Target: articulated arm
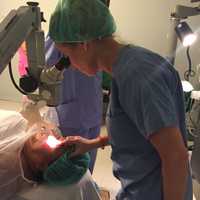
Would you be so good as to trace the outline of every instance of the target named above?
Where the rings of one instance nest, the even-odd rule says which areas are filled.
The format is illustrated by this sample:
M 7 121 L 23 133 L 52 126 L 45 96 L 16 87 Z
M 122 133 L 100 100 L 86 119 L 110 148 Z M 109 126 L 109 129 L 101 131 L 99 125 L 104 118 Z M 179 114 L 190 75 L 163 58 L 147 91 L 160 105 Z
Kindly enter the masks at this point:
M 29 1 L 28 6 L 22 6 L 16 10 L 12 10 L 7 16 L 0 24 L 0 75 L 19 48 L 23 41 L 26 41 L 28 61 L 28 69 L 30 74 L 37 83 L 39 90 L 39 94 L 30 94 L 29 96 L 33 101 L 45 100 L 48 105 L 54 106 L 58 103 L 60 79 L 62 72 L 54 68 L 50 69 L 45 68 L 45 61 L 44 38 L 44 33 L 41 29 L 42 15 L 38 6 L 38 3 L 30 2 Z
M 21 7 L 17 10 L 12 10 L 7 16 L 0 24 L 0 73 L 3 71 L 10 61 L 11 59 L 17 51 L 23 41 L 26 40 L 27 44 L 27 48 L 29 59 L 28 57 L 29 63 L 29 69 L 34 68 L 33 73 L 37 74 L 35 69 L 39 66 L 44 66 L 45 62 L 44 51 L 44 34 L 41 30 L 41 15 L 39 7 L 30 5 L 32 6 L 25 6 Z

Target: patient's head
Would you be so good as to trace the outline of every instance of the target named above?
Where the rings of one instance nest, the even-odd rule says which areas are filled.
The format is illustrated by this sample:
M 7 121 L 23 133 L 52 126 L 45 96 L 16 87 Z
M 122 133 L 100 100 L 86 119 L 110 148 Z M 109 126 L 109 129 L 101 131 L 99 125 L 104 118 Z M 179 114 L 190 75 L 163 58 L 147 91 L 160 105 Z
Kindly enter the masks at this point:
M 64 138 L 55 133 L 48 130 L 49 131 L 39 131 L 36 133 L 25 142 L 22 152 L 22 161 L 24 172 L 25 177 L 41 183 L 45 182 L 52 185 L 65 185 L 72 184 L 79 181 L 84 174 L 87 170 L 89 165 L 90 159 L 88 154 L 86 154 L 71 158 L 70 155 L 73 150 L 72 146 L 67 146 L 66 144 L 67 138 Z M 49 135 L 53 135 L 59 140 L 61 141 L 61 145 L 56 146 L 56 148 L 50 148 L 46 143 Z
M 57 139 L 62 140 L 63 138 L 54 132 L 48 133 L 50 132 L 42 130 L 38 132 L 31 137 L 25 142 L 23 150 L 23 154 L 25 158 L 25 161 L 31 171 L 33 176 L 35 176 L 32 178 L 40 179 L 43 171 L 45 171 L 52 162 L 62 155 L 62 151 L 58 148 L 51 149 L 46 143 L 47 139 L 49 135 L 54 135 Z

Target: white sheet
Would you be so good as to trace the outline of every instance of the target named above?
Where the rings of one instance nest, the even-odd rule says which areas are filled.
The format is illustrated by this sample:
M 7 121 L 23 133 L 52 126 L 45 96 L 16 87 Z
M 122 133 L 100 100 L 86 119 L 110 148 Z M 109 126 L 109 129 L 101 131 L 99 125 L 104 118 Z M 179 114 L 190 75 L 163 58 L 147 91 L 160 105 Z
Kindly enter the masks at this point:
M 41 185 L 35 185 L 22 190 L 16 196 L 11 199 L 9 197 L 9 200 L 99 200 L 101 199 L 99 195 L 92 179 L 91 175 L 89 171 L 87 171 L 87 172 L 78 183 L 70 186 L 64 186 L 54 187 L 43 184 Z M 18 113 L 13 111 L 9 111 L 3 110 L 0 109 L 0 122 L 4 120 L 6 118 L 10 116 L 14 116 L 16 117 Z M 15 132 L 16 134 L 16 128 L 15 130 L 14 128 Z M 0 198 L 1 200 L 1 195 Z
M 89 171 L 88 171 L 79 182 L 79 183 L 69 186 L 63 186 L 55 187 L 44 185 L 32 186 L 34 187 L 30 189 L 25 191 L 21 191 L 17 196 L 16 199 L 23 200 L 101 200 L 101 199 L 97 191 Z

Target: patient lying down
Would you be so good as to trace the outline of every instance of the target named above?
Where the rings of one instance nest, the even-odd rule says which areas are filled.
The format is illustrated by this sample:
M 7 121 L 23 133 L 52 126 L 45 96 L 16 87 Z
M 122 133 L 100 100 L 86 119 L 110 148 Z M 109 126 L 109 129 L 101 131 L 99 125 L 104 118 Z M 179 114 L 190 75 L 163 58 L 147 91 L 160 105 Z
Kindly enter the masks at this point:
M 52 131 L 50 130 L 43 130 L 44 128 L 37 132 L 25 142 L 24 146 L 21 152 L 22 168 L 23 166 L 24 172 L 26 177 L 37 182 L 41 182 L 45 181 L 52 185 L 67 185 L 71 184 L 80 180 L 80 178 L 84 175 L 88 168 L 89 162 L 89 158 L 88 154 L 73 158 L 69 158 L 72 147 L 65 148 L 62 144 L 66 140 L 62 137 L 60 137 Z M 47 140 L 49 136 L 57 137 L 57 141 L 60 141 L 61 144 L 56 147 L 51 148 L 47 143 Z
M 13 198 L 18 193 L 23 190 L 33 188 L 31 187 L 37 183 L 42 183 L 57 187 L 60 186 L 67 186 L 78 183 L 85 175 L 87 171 L 89 163 L 89 158 L 88 154 L 73 158 L 70 158 L 71 147 L 64 147 L 64 143 L 66 139 L 61 136 L 51 129 L 47 124 L 35 123 L 30 125 L 26 119 L 20 113 L 7 111 L 6 113 L 0 115 L 0 192 L 2 200 L 8 200 Z M 47 143 L 48 136 L 55 137 L 60 143 L 55 148 L 51 148 Z M 94 199 L 100 199 L 97 193 L 95 197 L 91 197 Z M 34 200 L 38 200 L 38 196 L 32 199 Z M 74 198 L 75 199 L 82 199 L 82 197 Z M 91 179 L 87 179 L 87 181 L 91 181 Z M 52 186 L 49 190 L 53 190 Z

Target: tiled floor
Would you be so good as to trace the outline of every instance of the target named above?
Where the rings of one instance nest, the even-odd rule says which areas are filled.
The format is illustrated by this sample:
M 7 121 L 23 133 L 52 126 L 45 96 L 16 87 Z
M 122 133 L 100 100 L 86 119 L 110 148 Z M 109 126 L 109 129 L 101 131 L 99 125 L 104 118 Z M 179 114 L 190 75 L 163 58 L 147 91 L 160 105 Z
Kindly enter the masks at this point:
M 117 180 L 117 179 L 113 177 L 112 172 L 112 162 L 110 159 L 110 155 L 111 151 L 110 147 L 106 147 L 104 150 L 100 149 L 98 151 L 97 161 L 95 167 L 93 177 L 97 183 L 100 187 L 103 187 L 109 190 L 111 194 L 112 200 L 113 198 L 119 189 L 120 188 L 120 184 Z
M 99 186 L 108 189 L 111 193 L 111 199 L 113 200 L 116 193 L 120 186 L 119 182 L 113 177 L 112 172 L 112 162 L 110 159 L 110 155 L 111 151 L 110 147 L 106 147 L 105 149 L 99 149 L 98 152 L 97 159 L 93 175 L 93 177 Z M 4 101 L 0 101 L 0 109 L 11 110 L 19 111 L 21 107 L 20 103 Z M 200 200 L 200 185 L 198 184 L 194 180 L 194 190 L 195 198 L 194 196 L 193 200 Z M 106 134 L 106 128 L 104 127 L 102 127 L 101 132 L 101 134 Z

